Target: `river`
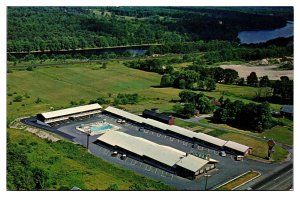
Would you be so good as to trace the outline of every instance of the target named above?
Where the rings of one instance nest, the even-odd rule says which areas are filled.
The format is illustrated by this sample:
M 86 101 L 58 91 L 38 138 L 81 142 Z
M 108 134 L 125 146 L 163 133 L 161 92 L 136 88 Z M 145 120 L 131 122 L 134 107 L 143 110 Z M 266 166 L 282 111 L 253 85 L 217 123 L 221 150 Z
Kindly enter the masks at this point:
M 238 33 L 238 37 L 240 40 L 241 44 L 249 44 L 254 43 L 252 44 L 261 43 L 277 38 L 282 37 L 288 37 L 293 36 L 294 32 L 294 25 L 293 21 L 287 21 L 287 22 L 286 26 L 272 30 L 268 30 L 250 31 L 242 31 Z
M 47 51 L 31 52 L 31 54 L 33 54 L 37 56 L 45 54 L 49 57 L 52 55 L 70 55 L 74 56 L 75 54 L 79 54 L 85 57 L 90 57 L 93 55 L 102 55 L 106 53 L 110 53 L 121 54 L 125 52 L 125 51 L 129 51 L 130 52 L 132 57 L 143 55 L 148 51 L 149 46 L 130 46 L 128 47 L 113 47 L 109 48 L 89 49 L 71 50 L 51 51 Z M 25 52 L 19 52 L 21 53 L 16 52 L 18 53 L 11 53 L 11 55 L 14 55 L 17 59 L 22 58 L 29 54 Z

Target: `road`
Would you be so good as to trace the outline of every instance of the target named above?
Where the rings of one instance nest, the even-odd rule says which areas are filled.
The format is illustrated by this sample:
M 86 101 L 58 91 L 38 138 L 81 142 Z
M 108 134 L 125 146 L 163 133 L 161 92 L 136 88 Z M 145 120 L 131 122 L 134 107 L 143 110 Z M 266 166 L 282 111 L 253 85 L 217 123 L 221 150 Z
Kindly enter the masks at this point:
M 293 169 L 291 169 L 286 172 L 282 174 L 274 179 L 273 179 L 267 183 L 255 189 L 258 190 L 278 190 L 276 191 L 289 190 L 293 185 Z
M 281 170 L 277 173 L 274 173 L 272 176 L 268 177 L 263 181 L 257 184 L 252 187 L 253 189 L 262 191 L 269 190 L 278 190 L 276 191 L 290 190 L 293 186 L 293 169 L 292 165 L 287 168 L 285 168 Z

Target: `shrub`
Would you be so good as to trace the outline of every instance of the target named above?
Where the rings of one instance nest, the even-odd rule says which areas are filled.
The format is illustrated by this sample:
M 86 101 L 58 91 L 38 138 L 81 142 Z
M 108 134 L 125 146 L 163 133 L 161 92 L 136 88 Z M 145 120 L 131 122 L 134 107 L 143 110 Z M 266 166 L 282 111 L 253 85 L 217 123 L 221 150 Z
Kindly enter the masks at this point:
M 33 71 L 33 67 L 31 66 L 29 66 L 25 69 L 28 71 Z
M 13 101 L 16 102 L 22 102 L 23 101 L 23 97 L 21 96 L 16 96 Z

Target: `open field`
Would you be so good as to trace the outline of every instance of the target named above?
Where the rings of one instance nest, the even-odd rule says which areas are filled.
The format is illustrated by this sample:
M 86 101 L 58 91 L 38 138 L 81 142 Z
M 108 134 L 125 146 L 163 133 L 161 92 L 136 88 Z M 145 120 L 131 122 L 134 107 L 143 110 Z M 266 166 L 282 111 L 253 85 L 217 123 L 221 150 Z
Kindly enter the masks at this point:
M 44 170 L 49 174 L 49 178 L 51 182 L 49 190 L 69 189 L 75 186 L 85 190 L 104 190 L 113 184 L 117 184 L 119 190 L 129 190 L 133 187 L 135 191 L 139 187 L 143 190 L 174 190 L 175 188 L 167 186 L 159 182 L 151 180 L 142 176 L 113 164 L 111 164 L 96 157 L 86 152 L 86 149 L 78 145 L 66 141 L 62 141 L 50 143 L 37 137 L 32 134 L 22 130 L 8 129 L 8 133 L 13 142 L 23 145 L 31 148 L 26 148 L 29 161 L 33 167 L 38 167 Z
M 246 79 L 248 75 L 250 75 L 251 72 L 256 72 L 257 76 L 260 77 L 265 76 L 263 75 L 268 75 L 269 79 L 272 80 L 276 80 L 280 79 L 281 76 L 287 76 L 291 79 L 293 79 L 293 75 L 294 71 L 292 70 L 283 70 L 285 71 L 279 70 L 274 70 L 279 66 L 275 65 L 271 65 L 255 66 L 237 65 L 220 65 L 221 68 L 228 69 L 232 69 L 236 70 L 239 74 L 240 77 L 244 77 Z
M 43 67 L 34 69 L 34 71 L 15 71 L 7 75 L 8 81 L 7 96 L 8 110 L 8 119 L 11 120 L 21 116 L 27 116 L 44 111 L 48 111 L 50 107 L 58 108 L 70 106 L 70 101 L 78 101 L 82 99 L 87 102 L 98 97 L 113 97 L 120 93 L 138 93 L 141 97 L 140 102 L 136 105 L 130 105 L 122 106 L 130 111 L 135 112 L 141 112 L 146 108 L 158 107 L 163 111 L 171 111 L 174 104 L 170 101 L 179 99 L 178 94 L 181 90 L 173 88 L 157 88 L 160 82 L 161 75 L 154 73 L 128 68 L 122 65 L 121 61 L 113 61 L 108 64 L 108 68 L 95 70 L 100 65 L 96 63 L 88 64 L 75 64 L 56 67 Z M 205 92 L 206 95 L 218 98 L 224 95 L 225 98 L 229 98 L 233 100 L 241 100 L 245 102 L 252 102 L 246 98 L 251 98 L 254 94 L 255 88 L 247 87 L 238 87 L 230 85 L 217 84 L 217 90 L 212 92 Z M 30 97 L 21 102 L 12 102 L 15 97 L 19 95 L 23 96 L 26 94 Z M 34 102 L 39 97 L 43 101 L 38 104 Z M 279 108 L 281 105 L 272 105 L 273 108 Z M 233 91 L 229 92 L 232 87 Z

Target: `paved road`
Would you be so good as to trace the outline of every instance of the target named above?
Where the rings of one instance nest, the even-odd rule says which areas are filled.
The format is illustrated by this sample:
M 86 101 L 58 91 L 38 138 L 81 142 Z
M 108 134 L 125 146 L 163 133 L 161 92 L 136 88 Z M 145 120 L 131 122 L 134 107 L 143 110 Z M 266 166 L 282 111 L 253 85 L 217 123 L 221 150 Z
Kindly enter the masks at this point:
M 276 191 L 289 190 L 291 187 L 292 189 L 293 181 L 293 169 L 289 169 L 288 171 L 284 172 L 275 178 L 271 180 L 265 184 L 255 189 L 256 190 L 278 190 Z

